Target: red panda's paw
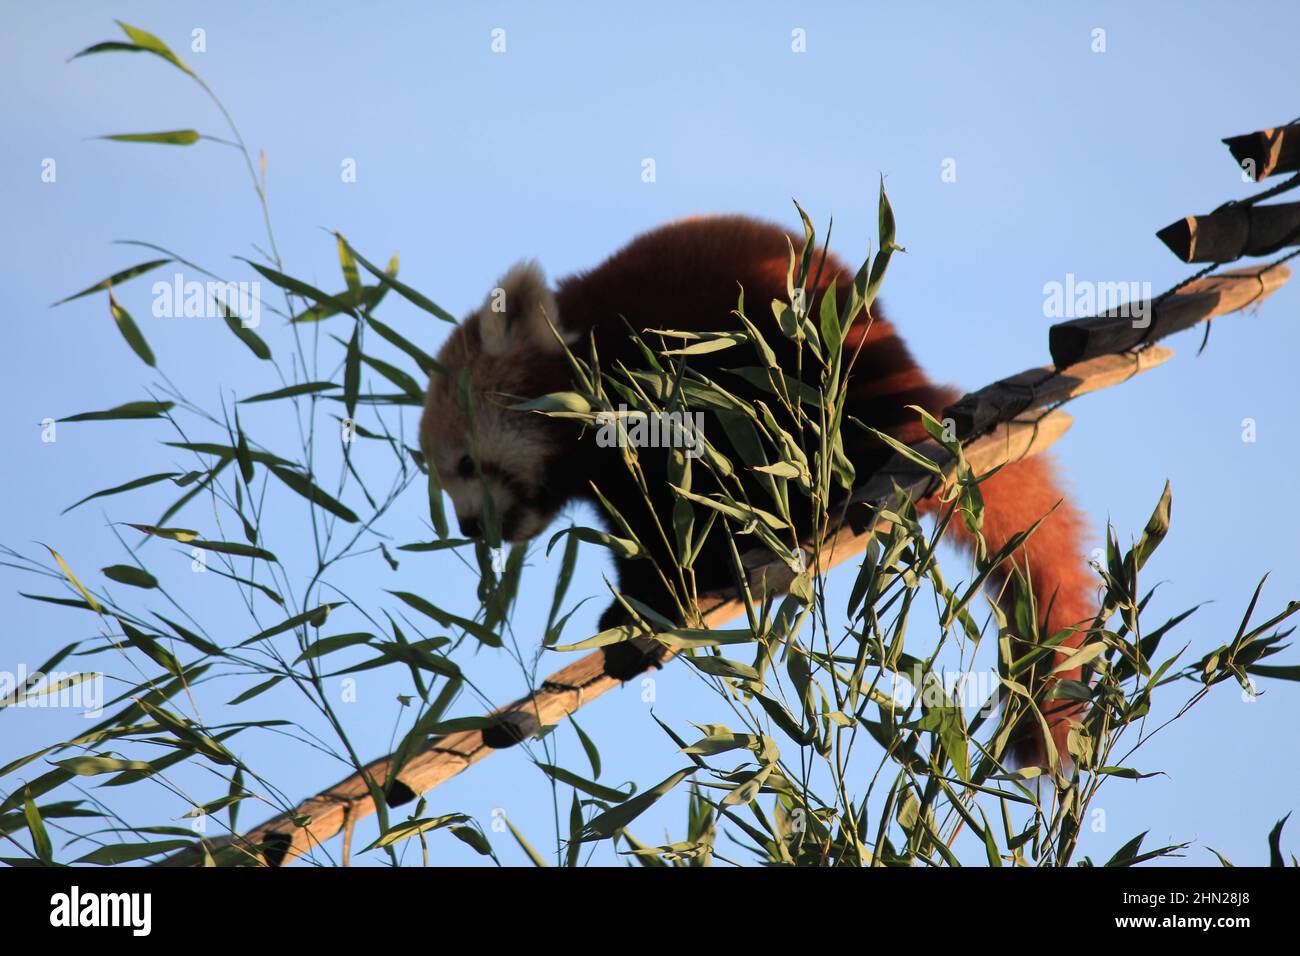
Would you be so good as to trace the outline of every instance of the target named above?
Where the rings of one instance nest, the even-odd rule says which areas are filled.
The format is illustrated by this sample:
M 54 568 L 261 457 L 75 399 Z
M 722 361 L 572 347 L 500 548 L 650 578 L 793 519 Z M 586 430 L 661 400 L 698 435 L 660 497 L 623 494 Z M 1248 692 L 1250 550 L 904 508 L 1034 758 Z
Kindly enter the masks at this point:
M 626 682 L 651 669 L 662 667 L 665 646 L 653 638 L 639 637 L 600 648 L 604 659 L 604 671 L 606 675 L 621 682 Z

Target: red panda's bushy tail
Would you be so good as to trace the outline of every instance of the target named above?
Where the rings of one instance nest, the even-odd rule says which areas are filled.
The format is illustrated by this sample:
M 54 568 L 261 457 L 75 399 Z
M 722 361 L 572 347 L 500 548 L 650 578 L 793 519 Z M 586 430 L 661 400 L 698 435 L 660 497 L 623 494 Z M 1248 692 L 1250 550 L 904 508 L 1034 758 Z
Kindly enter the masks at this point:
M 1056 651 L 1035 664 L 1033 672 L 1016 674 L 1015 679 L 1033 691 L 1060 680 L 1080 680 L 1079 668 L 1052 674 L 1052 669 L 1081 644 L 1097 608 L 1091 594 L 1095 581 L 1087 571 L 1082 550 L 1084 518 L 1065 496 L 1056 479 L 1052 463 L 1041 454 L 1008 464 L 980 485 L 985 508 L 982 532 L 990 554 L 997 552 L 1015 536 L 1043 518 L 1041 524 L 1012 559 L 1023 573 L 1027 559 L 1042 641 L 1073 625 L 1084 625 L 1059 644 Z M 1041 724 L 1030 714 L 1014 730 L 1009 749 L 1012 763 L 1019 766 L 1045 766 L 1048 762 Z M 1071 760 L 1066 744 L 1071 720 L 1078 721 L 1086 708 L 1079 702 L 1054 700 L 1039 704 L 1061 761 Z M 992 587 L 1004 596 L 1000 604 L 1011 618 L 1012 590 L 1007 580 L 1013 569 L 1006 563 L 993 576 Z M 972 539 L 963 521 L 955 518 L 950 525 L 957 541 L 969 547 Z M 933 513 L 943 506 L 931 498 L 917 506 L 924 513 Z M 1018 640 L 1012 646 L 1016 657 L 1026 653 L 1033 646 Z

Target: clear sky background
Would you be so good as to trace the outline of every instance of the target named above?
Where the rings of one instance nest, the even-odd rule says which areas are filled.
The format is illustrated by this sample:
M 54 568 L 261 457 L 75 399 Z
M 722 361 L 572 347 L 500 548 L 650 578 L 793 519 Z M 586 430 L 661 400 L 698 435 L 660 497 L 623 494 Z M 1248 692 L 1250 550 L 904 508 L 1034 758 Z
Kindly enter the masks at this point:
M 687 213 L 740 212 L 794 224 L 793 196 L 822 224 L 835 216 L 835 249 L 856 264 L 873 238 L 877 179 L 884 174 L 908 254 L 893 258 L 883 301 L 932 377 L 971 388 L 1048 360 L 1042 285 L 1066 278 L 1150 282 L 1157 293 L 1188 274 L 1153 235 L 1164 224 L 1250 193 L 1219 138 L 1286 122 L 1300 112 L 1294 53 L 1300 10 L 1294 3 L 999 4 L 541 3 L 117 3 L 14 4 L 0 38 L 0 197 L 4 347 L 0 541 L 32 555 L 48 542 L 88 579 L 124 557 L 109 522 L 153 520 L 170 499 L 155 488 L 59 514 L 90 491 L 186 463 L 162 446 L 163 424 L 60 425 L 56 444 L 41 443 L 39 421 L 143 398 L 152 377 L 121 340 L 99 295 L 50 311 L 51 302 L 148 256 L 111 240 L 151 240 L 241 279 L 252 275 L 232 259 L 264 241 L 259 211 L 237 153 L 210 142 L 187 148 L 99 143 L 95 134 L 186 128 L 226 136 L 219 114 L 186 77 L 151 56 L 67 57 L 91 43 L 117 37 L 113 16 L 159 34 L 200 72 L 229 107 L 251 147 L 266 150 L 275 232 L 289 271 L 332 290 L 341 287 L 330 229 L 339 229 L 373 261 L 400 250 L 403 278 L 458 315 L 477 304 L 513 260 L 536 256 L 552 277 L 590 266 L 640 231 Z M 1198 360 L 1199 331 L 1169 339 L 1178 356 L 1148 376 L 1073 404 L 1077 422 L 1055 451 L 1099 546 L 1109 519 L 1124 540 L 1140 531 L 1167 478 L 1173 484 L 1173 528 L 1146 577 L 1161 582 L 1147 626 L 1201 601 L 1211 601 L 1176 633 L 1191 660 L 1232 637 L 1254 586 L 1266 571 L 1263 614 L 1300 595 L 1300 520 L 1293 502 L 1300 418 L 1292 367 L 1300 346 L 1300 284 L 1292 283 L 1255 315 L 1220 319 Z M 1101 860 L 1142 829 L 1151 843 L 1194 841 L 1186 861 L 1212 864 L 1211 845 L 1239 864 L 1266 862 L 1266 832 L 1300 801 L 1300 688 L 1262 680 L 1263 698 L 1249 703 L 1227 686 L 1142 751 L 1135 764 L 1168 776 L 1106 785 L 1106 831 L 1088 835 L 1083 849 Z M 279 385 L 217 321 L 152 319 L 146 281 L 121 290 L 169 377 L 207 405 Z M 466 811 L 489 825 L 499 807 L 541 848 L 554 846 L 551 787 L 521 751 L 498 754 L 433 793 L 429 812 Z M 684 764 L 634 689 L 623 688 L 578 714 L 606 758 L 602 782 L 650 785 Z M 90 617 L 18 598 L 38 582 L 5 568 L 0 576 L 0 670 L 35 667 L 60 645 L 94 635 Z M 395 573 L 374 553 L 349 563 L 345 586 L 363 597 L 405 588 L 464 609 L 474 581 L 451 556 L 406 555 Z M 291 796 L 305 797 L 345 774 L 345 766 L 308 747 L 252 732 L 237 738 L 239 751 Z M 254 633 L 220 578 L 186 574 L 186 554 L 154 544 L 143 554 L 225 642 Z M 344 718 L 363 757 L 387 753 L 406 674 L 369 671 Z M 725 710 L 683 666 L 657 675 L 655 713 L 689 738 L 688 721 L 725 720 Z M 86 722 L 65 712 L 12 711 L 1 716 L 0 762 L 72 733 Z M 537 640 L 556 565 L 536 546 L 514 627 L 521 644 Z M 187 807 L 162 789 L 139 785 L 106 797 L 134 823 L 176 819 Z M 598 552 L 587 551 L 570 596 L 592 595 L 565 636 L 585 637 L 606 602 Z M 463 661 L 496 703 L 523 688 L 517 667 L 489 649 Z M 432 353 L 449 328 L 391 295 L 379 314 Z M 302 562 L 310 552 L 298 499 L 287 498 L 271 535 L 281 557 Z M 263 405 L 243 418 L 264 446 L 290 452 L 297 440 L 286 410 Z M 382 525 L 395 545 L 429 537 L 418 485 Z M 634 827 L 644 842 L 683 838 L 684 806 L 673 798 Z M 244 719 L 290 716 L 323 730 L 296 696 L 275 693 L 236 712 Z M 480 858 L 444 833 L 432 841 L 435 862 L 473 863 Z M 555 736 L 563 764 L 586 767 L 568 728 Z M 231 718 L 215 706 L 246 685 L 229 682 L 208 695 L 207 719 Z M 508 834 L 490 833 L 503 861 L 524 861 Z M 283 354 L 291 339 L 273 319 L 259 331 Z M 205 800 L 221 795 L 209 778 L 189 778 Z M 193 28 L 206 30 L 207 53 L 189 52 Z M 211 517 L 195 507 L 173 523 L 195 526 Z M 492 54 L 490 31 L 505 28 L 507 52 Z M 807 53 L 791 52 L 793 29 L 806 30 Z M 57 182 L 41 182 L 44 159 L 57 160 Z M 656 160 L 657 182 L 642 182 L 642 159 Z M 1093 53 L 1091 32 L 1106 29 L 1107 52 Z M 453 710 L 457 717 L 482 710 L 468 695 Z M 1242 441 L 1244 418 L 1257 422 L 1257 442 Z M 344 160 L 356 160 L 357 182 L 341 181 Z M 956 182 L 940 179 L 945 159 L 956 160 Z M 839 568 L 831 581 L 841 592 L 853 569 Z M 543 674 L 568 662 L 548 653 Z

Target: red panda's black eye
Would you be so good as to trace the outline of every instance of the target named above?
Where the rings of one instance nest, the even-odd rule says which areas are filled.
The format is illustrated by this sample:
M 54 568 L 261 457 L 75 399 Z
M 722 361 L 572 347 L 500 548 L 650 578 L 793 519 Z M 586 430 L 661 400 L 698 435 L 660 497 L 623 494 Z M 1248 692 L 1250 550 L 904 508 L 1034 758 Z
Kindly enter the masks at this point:
M 469 478 L 473 476 L 475 471 L 473 459 L 468 455 L 463 455 L 457 463 L 456 470 L 459 476 L 463 478 Z

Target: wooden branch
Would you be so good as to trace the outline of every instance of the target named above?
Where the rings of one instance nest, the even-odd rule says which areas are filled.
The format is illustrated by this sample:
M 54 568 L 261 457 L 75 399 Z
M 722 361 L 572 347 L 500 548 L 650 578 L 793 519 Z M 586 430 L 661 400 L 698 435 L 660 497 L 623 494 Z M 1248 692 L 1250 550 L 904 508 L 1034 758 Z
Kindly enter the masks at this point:
M 1157 235 L 1182 262 L 1230 262 L 1239 258 L 1270 255 L 1287 246 L 1300 244 L 1300 203 L 1266 205 L 1233 204 L 1206 215 L 1186 217 L 1160 230 Z
M 957 439 L 963 439 L 980 434 L 996 422 L 1008 420 L 1025 411 L 1054 404 L 1125 381 L 1164 362 L 1174 354 L 1172 350 L 1161 346 L 1155 346 L 1142 350 L 1101 356 L 1058 370 L 1051 366 L 1037 367 L 1001 380 L 965 396 L 944 411 L 943 417 L 953 421 Z
M 1055 366 L 1060 369 L 1109 353 L 1125 352 L 1218 315 L 1236 311 L 1265 298 L 1287 281 L 1292 272 L 1284 265 L 1276 264 L 1232 270 L 1188 283 L 1181 291 L 1155 303 L 1143 303 L 1144 317 L 1140 320 L 1132 317 L 1137 310 L 1132 303 L 1120 306 L 1101 316 L 1074 320 L 1053 325 L 1049 332 L 1049 346 Z
M 1253 164 L 1253 180 L 1258 182 L 1272 175 L 1300 170 L 1300 123 L 1222 139 L 1239 165 L 1249 170 L 1248 164 Z

